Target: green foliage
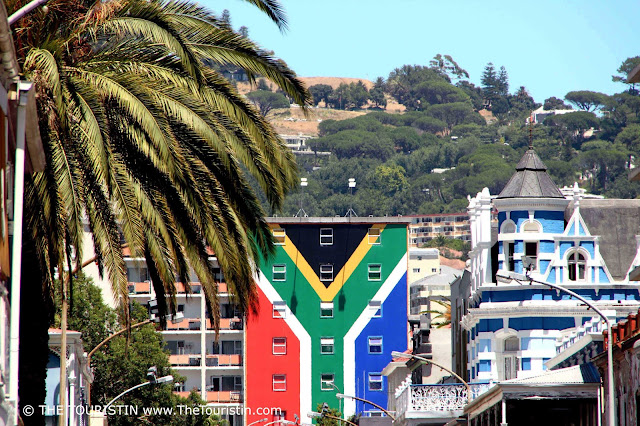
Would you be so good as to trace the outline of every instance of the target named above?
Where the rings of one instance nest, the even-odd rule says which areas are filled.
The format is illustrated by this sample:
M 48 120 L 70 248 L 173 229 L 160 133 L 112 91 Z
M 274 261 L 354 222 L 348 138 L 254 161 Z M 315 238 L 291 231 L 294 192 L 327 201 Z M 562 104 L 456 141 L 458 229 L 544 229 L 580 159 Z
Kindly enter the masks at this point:
M 629 93 L 637 95 L 638 93 L 635 89 L 635 83 L 627 83 L 627 76 L 636 66 L 640 65 L 640 56 L 634 56 L 626 59 L 620 66 L 616 71 L 622 75 L 612 75 L 612 81 L 624 83 L 629 85 Z
M 344 423 L 339 421 L 339 420 L 326 417 L 321 417 L 316 419 L 316 424 L 319 426 L 344 426 Z M 342 414 L 338 409 L 329 407 L 325 412 L 325 413 L 334 417 L 341 418 Z M 323 413 L 323 404 L 319 403 L 316 408 L 316 412 Z
M 437 54 L 429 63 L 430 67 L 438 71 L 441 75 L 445 76 L 449 79 L 453 78 L 460 79 L 465 78 L 469 78 L 468 72 L 460 67 L 456 61 L 449 55 L 445 55 Z
M 327 95 L 327 101 L 328 105 L 335 109 L 348 110 L 358 109 L 363 107 L 366 104 L 370 97 L 369 92 L 363 82 L 359 81 L 356 83 L 342 83 L 333 91 Z
M 432 105 L 427 109 L 426 114 L 446 123 L 448 129 L 450 130 L 455 126 L 461 124 L 476 124 L 481 125 L 485 124 L 484 119 L 476 112 L 475 112 L 470 104 L 466 102 L 454 102 L 456 103 L 451 103 Z
M 386 87 L 386 91 L 408 110 L 422 110 L 426 107 L 421 104 L 421 96 L 418 90 L 420 84 L 431 81 L 434 82 L 440 81 L 449 83 L 448 78 L 444 77 L 436 70 L 422 66 L 417 66 L 406 65 L 392 71 L 387 78 Z
M 259 110 L 262 115 L 266 117 L 268 113 L 274 109 L 283 108 L 289 108 L 290 104 L 287 98 L 280 93 L 276 93 L 266 90 L 259 90 L 247 93 L 247 97 Z
M 383 77 L 378 77 L 375 82 L 373 87 L 369 92 L 370 100 L 374 103 L 375 107 L 384 109 L 387 105 L 387 101 L 384 93 L 385 83 Z
M 375 187 L 387 196 L 392 196 L 408 187 L 408 182 L 404 168 L 398 165 L 380 165 L 375 170 L 373 176 Z
M 313 102 L 314 106 L 318 106 L 320 102 L 324 102 L 327 106 L 330 97 L 333 93 L 333 89 L 330 85 L 322 84 L 316 84 L 318 85 L 313 85 L 309 87 L 309 91 L 313 98 Z
M 562 100 L 556 97 L 550 97 L 545 100 L 543 105 L 543 109 L 548 111 L 551 110 L 555 110 L 572 109 L 570 105 L 565 104 Z
M 599 109 L 607 103 L 608 96 L 602 93 L 584 90 L 582 91 L 571 91 L 566 94 L 565 99 L 575 105 L 579 108 L 583 110 L 588 112 L 595 111 Z
M 93 284 L 92 280 L 81 274 L 72 279 L 68 315 L 68 329 L 80 331 L 84 346 L 87 353 L 110 335 L 119 330 L 120 326 L 115 311 L 106 305 L 103 300 L 100 288 Z M 59 302 L 56 306 L 55 327 L 60 328 L 60 321 L 61 307 Z M 57 284 L 55 300 L 60 301 L 60 285 Z

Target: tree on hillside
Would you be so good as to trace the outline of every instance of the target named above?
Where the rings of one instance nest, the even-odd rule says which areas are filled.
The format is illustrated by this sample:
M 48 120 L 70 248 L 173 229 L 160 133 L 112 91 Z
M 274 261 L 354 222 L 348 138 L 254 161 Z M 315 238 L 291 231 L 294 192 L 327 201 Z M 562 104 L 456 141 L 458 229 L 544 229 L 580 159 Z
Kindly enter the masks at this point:
M 508 75 L 505 67 L 501 66 L 497 79 L 497 90 L 499 95 L 503 97 L 509 95 L 509 86 Z
M 465 80 L 459 81 L 456 85 L 468 95 L 472 103 L 475 110 L 477 111 L 483 108 L 483 92 L 482 88 L 475 85 Z
M 543 109 L 548 111 L 553 110 L 572 109 L 572 107 L 566 104 L 560 99 L 556 97 L 550 97 L 545 100 L 543 105 Z
M 446 123 L 449 130 L 459 124 L 468 123 L 485 124 L 484 119 L 477 113 L 473 109 L 469 103 L 463 102 L 458 102 L 456 103 L 452 103 L 432 105 L 427 109 L 426 114 L 430 116 L 443 121 Z
M 620 82 L 625 84 L 629 84 L 629 93 L 634 95 L 638 95 L 638 92 L 635 88 L 635 83 L 627 83 L 627 76 L 636 66 L 640 65 L 640 56 L 634 56 L 626 59 L 620 66 L 616 71 L 621 74 L 612 76 L 612 81 L 616 82 Z
M 412 122 L 412 127 L 420 130 L 421 131 L 435 134 L 444 131 L 447 127 L 447 123 L 441 119 L 426 115 Z
M 290 104 L 287 98 L 280 93 L 275 93 L 270 91 L 260 90 L 247 93 L 247 97 L 259 110 L 262 115 L 266 117 L 273 109 L 284 108 L 289 108 Z
M 468 95 L 462 90 L 443 80 L 426 81 L 417 85 L 415 88 L 416 95 L 420 100 L 422 108 L 426 108 L 430 105 L 445 103 L 462 102 L 469 100 Z
M 378 77 L 374 83 L 374 85 L 369 92 L 370 99 L 374 103 L 375 107 L 381 108 L 385 109 L 387 105 L 387 101 L 384 93 L 385 83 L 383 77 Z
M 599 127 L 600 121 L 593 113 L 584 111 L 576 111 L 576 112 L 559 115 L 553 115 L 545 119 L 543 123 L 546 125 L 555 127 L 556 129 L 560 130 L 559 136 L 563 139 L 570 138 L 575 142 L 575 148 L 579 149 L 584 139 L 583 133 L 591 128 L 598 129 Z
M 440 74 L 445 76 L 450 79 L 453 77 L 459 80 L 463 78 L 469 78 L 468 72 L 460 67 L 456 61 L 449 55 L 444 55 L 438 54 L 429 62 L 430 68 L 437 70 Z
M 231 19 L 230 12 L 228 9 L 224 9 L 221 15 L 219 20 L 220 24 L 226 28 L 227 29 L 231 29 Z
M 484 98 L 492 101 L 498 98 L 500 94 L 500 83 L 493 63 L 489 62 L 485 67 L 481 78 L 481 82 L 483 91 Z
M 397 68 L 390 73 L 386 83 L 386 91 L 408 110 L 422 110 L 426 107 L 422 105 L 416 89 L 421 83 L 428 81 L 444 81 L 448 82 L 448 77 L 444 77 L 436 70 L 422 66 L 416 65 L 404 65 L 403 67 Z
M 314 106 L 318 106 L 320 102 L 324 101 L 326 106 L 328 105 L 330 97 L 334 89 L 329 85 L 325 84 L 317 84 L 309 87 L 309 91 L 313 98 L 313 102 Z
M 238 31 L 238 32 L 241 36 L 245 38 L 249 38 L 249 31 L 248 27 L 244 26 L 241 26 Z
M 608 96 L 604 94 L 599 92 L 589 91 L 571 91 L 566 94 L 565 99 L 575 105 L 579 108 L 585 111 L 590 112 L 595 111 L 601 108 L 607 102 Z

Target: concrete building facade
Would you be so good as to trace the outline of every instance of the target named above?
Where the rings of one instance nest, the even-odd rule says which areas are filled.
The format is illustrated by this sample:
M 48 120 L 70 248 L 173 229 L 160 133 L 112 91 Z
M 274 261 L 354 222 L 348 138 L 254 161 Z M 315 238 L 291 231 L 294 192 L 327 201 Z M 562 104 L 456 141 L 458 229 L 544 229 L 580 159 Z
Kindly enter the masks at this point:
M 338 400 L 335 396 L 337 392 L 370 400 L 386 408 L 388 386 L 382 372 L 394 350 L 404 351 L 408 346 L 407 220 L 402 218 L 271 218 L 270 223 L 277 242 L 275 255 L 261 263 L 258 284 L 260 312 L 247 318 L 246 405 L 253 407 L 277 406 L 282 408 L 281 418 L 292 421 L 317 409 L 318 404 L 327 403 L 332 407 L 341 407 L 346 416 L 356 413 L 376 415 L 371 406 L 350 399 Z M 248 415 L 247 422 L 259 420 L 261 415 Z

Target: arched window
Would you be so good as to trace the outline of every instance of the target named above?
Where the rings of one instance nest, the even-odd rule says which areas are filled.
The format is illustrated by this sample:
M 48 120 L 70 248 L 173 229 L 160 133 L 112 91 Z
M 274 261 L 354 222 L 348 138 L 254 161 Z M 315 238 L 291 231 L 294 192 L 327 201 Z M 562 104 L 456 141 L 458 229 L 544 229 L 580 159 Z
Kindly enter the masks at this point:
M 504 340 L 504 352 L 515 352 L 519 351 L 520 347 L 519 346 L 519 338 L 515 336 L 513 336 Z
M 502 225 L 501 229 L 501 233 L 515 233 L 516 231 L 516 226 L 514 222 L 510 220 L 505 220 Z
M 529 221 L 524 223 L 522 227 L 522 231 L 526 233 L 536 233 L 541 232 L 541 228 L 539 222 Z
M 581 281 L 585 280 L 586 264 L 586 258 L 581 252 L 576 250 L 568 254 L 568 279 L 571 281 Z

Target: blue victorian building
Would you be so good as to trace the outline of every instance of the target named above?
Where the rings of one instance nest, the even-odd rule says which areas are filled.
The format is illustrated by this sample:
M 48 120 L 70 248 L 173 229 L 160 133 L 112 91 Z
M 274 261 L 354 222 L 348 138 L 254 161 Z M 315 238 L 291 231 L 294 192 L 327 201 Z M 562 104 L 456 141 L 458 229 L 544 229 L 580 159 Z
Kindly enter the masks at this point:
M 492 196 L 486 188 L 470 200 L 469 211 L 471 220 L 472 246 L 467 283 L 458 283 L 459 289 L 452 289 L 452 297 L 459 293 L 459 299 L 452 304 L 452 319 L 461 321 L 453 326 L 454 366 L 466 367 L 466 371 L 458 371 L 473 382 L 500 381 L 538 376 L 546 369 L 545 362 L 556 356 L 556 347 L 563 339 L 596 315 L 579 301 L 546 286 L 544 282 L 562 285 L 591 301 L 613 321 L 638 311 L 640 296 L 637 283 L 629 280 L 629 272 L 639 265 L 638 250 L 640 223 L 640 200 L 609 200 L 586 195 L 576 184 L 573 189 L 560 191 L 548 175 L 546 167 L 531 147 L 516 166 L 516 171 L 498 197 Z M 512 279 L 514 273 L 529 275 L 531 283 Z M 491 212 L 498 211 L 498 228 L 492 228 Z

